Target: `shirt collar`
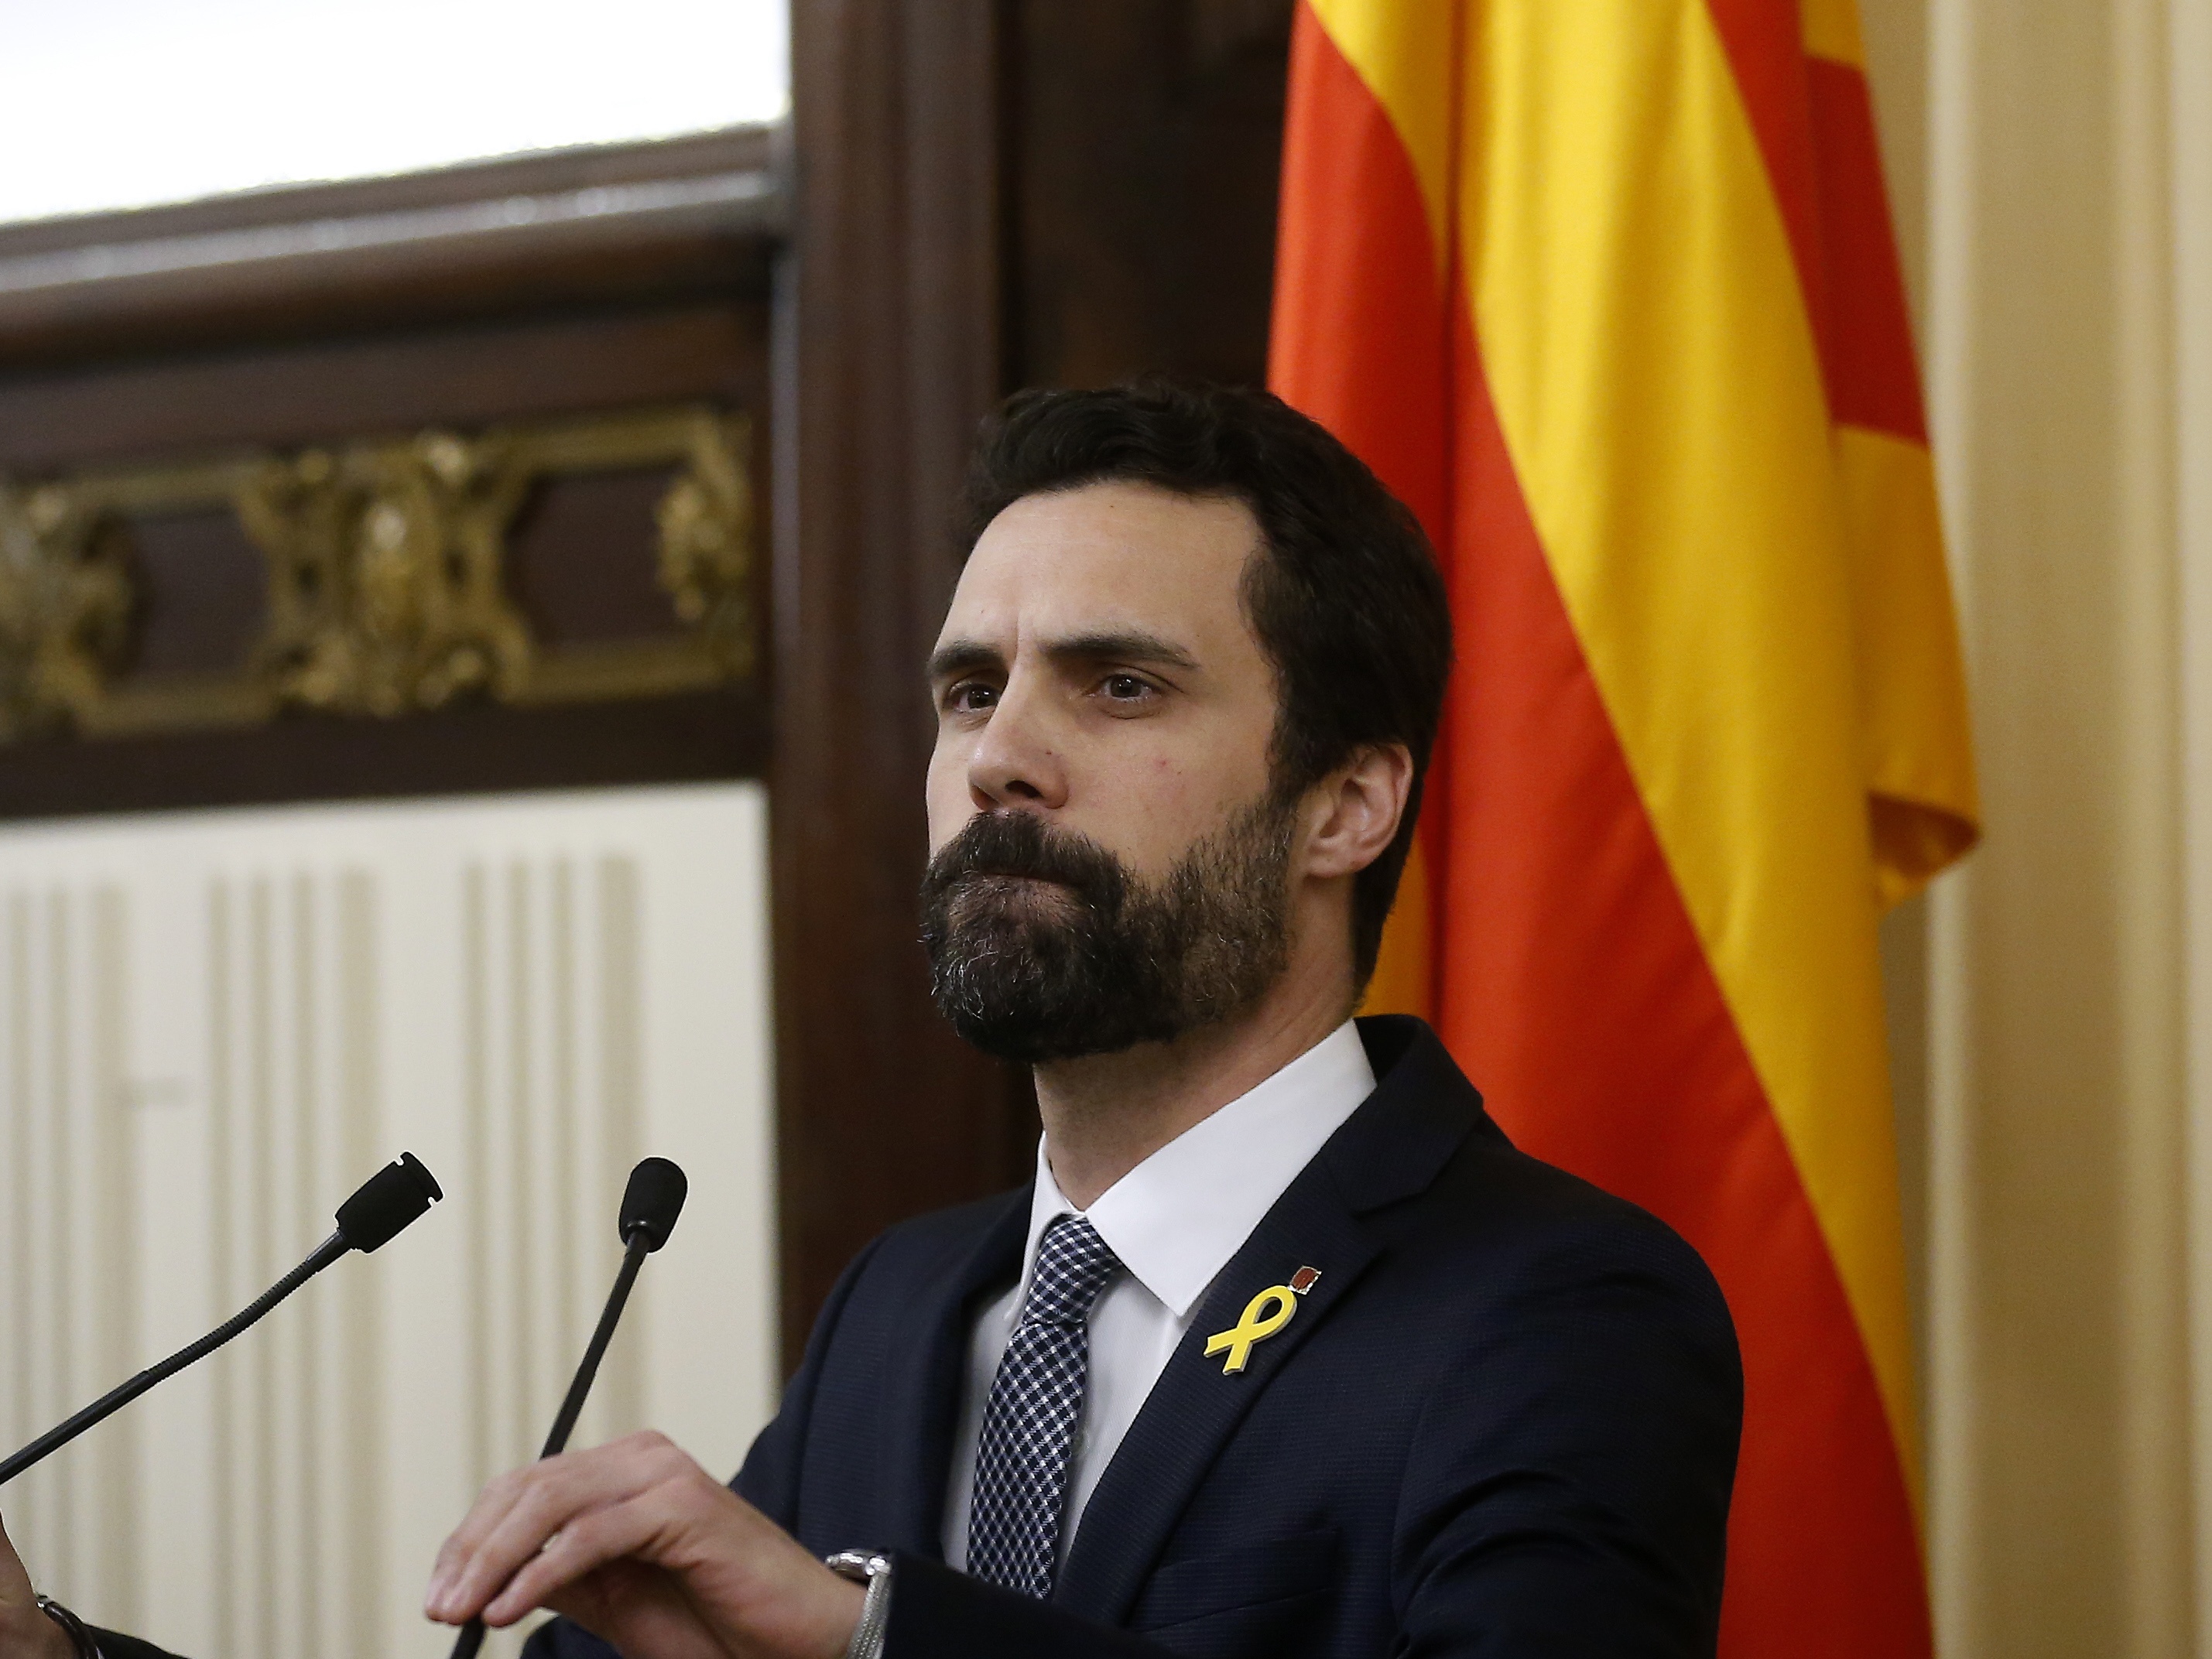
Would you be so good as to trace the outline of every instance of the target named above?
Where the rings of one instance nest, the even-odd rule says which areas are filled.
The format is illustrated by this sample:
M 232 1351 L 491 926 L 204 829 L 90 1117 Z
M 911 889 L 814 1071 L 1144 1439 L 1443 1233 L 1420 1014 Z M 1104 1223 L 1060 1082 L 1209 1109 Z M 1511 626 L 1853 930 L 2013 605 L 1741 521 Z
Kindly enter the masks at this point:
M 1087 1216 L 1127 1269 L 1178 1319 L 1182 1320 L 1304 1166 L 1375 1088 L 1373 1071 L 1353 1022 L 1347 1020 L 1318 1044 L 1152 1154 L 1092 1203 Z M 1057 1186 L 1041 1138 L 1024 1270 L 1024 1295 L 1045 1227 L 1060 1215 L 1079 1212 Z

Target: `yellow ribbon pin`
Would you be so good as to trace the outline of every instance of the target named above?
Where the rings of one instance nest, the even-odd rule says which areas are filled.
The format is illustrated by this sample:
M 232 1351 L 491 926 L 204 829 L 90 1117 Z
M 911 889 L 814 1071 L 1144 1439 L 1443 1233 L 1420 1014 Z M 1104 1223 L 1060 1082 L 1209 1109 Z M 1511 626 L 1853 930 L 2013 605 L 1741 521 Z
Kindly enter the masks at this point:
M 1208 1340 L 1203 1354 L 1209 1358 L 1226 1349 L 1229 1353 L 1224 1365 L 1224 1376 L 1240 1373 L 1245 1367 L 1252 1345 L 1279 1333 L 1291 1319 L 1297 1305 L 1297 1294 L 1290 1285 L 1276 1285 L 1260 1291 L 1247 1304 L 1236 1327 L 1212 1335 Z

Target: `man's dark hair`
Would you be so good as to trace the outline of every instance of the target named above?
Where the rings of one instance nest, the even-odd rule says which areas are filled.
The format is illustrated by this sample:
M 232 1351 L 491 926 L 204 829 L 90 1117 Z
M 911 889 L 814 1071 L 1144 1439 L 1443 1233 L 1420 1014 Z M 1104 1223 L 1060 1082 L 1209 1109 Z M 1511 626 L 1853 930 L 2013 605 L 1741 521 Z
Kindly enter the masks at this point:
M 1419 523 L 1358 458 L 1317 423 L 1266 392 L 1152 380 L 1103 390 L 1020 392 L 987 423 L 974 453 L 964 495 L 963 559 L 990 521 L 1017 499 L 1104 482 L 1139 483 L 1187 496 L 1236 498 L 1255 514 L 1263 541 L 1243 580 L 1242 603 L 1279 687 L 1270 773 L 1278 795 L 1293 799 L 1365 744 L 1404 743 L 1413 758 L 1413 786 L 1395 841 L 1355 881 L 1353 911 L 1354 982 L 1365 986 L 1411 843 L 1453 654 L 1449 603 L 1431 548 Z

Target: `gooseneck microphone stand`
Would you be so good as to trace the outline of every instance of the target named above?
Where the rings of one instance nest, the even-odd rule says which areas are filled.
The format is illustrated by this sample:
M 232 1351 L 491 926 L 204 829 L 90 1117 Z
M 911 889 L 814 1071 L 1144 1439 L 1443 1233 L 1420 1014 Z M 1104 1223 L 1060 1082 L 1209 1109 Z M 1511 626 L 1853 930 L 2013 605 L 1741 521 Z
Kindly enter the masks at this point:
M 215 1330 L 156 1364 L 143 1370 L 0 1462 L 0 1486 L 6 1484 L 162 1381 L 210 1353 L 256 1323 L 305 1283 L 350 1250 L 375 1251 L 444 1196 L 434 1176 L 410 1152 L 373 1175 L 337 1212 L 337 1230 L 302 1261 L 244 1310 Z
M 538 1456 L 540 1461 L 560 1455 L 566 1448 L 646 1256 L 665 1244 L 683 1206 L 689 1184 L 682 1170 L 670 1160 L 650 1157 L 635 1166 L 626 1188 L 618 1225 L 625 1249 L 622 1263 L 594 1332 Z M 452 1647 L 450 1659 L 475 1659 L 487 1633 L 480 1616 L 464 1626 Z

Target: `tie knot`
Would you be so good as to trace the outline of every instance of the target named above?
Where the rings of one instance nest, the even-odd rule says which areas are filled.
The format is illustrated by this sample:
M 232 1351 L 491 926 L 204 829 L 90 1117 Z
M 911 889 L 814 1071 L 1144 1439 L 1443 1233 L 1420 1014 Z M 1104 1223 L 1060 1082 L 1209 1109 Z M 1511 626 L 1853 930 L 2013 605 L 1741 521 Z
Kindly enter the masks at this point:
M 1033 1279 L 1022 1316 L 1022 1323 L 1042 1322 L 1068 1326 L 1083 1325 L 1108 1279 L 1121 1264 L 1085 1216 L 1065 1214 L 1049 1224 L 1041 1243 Z

